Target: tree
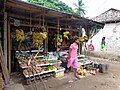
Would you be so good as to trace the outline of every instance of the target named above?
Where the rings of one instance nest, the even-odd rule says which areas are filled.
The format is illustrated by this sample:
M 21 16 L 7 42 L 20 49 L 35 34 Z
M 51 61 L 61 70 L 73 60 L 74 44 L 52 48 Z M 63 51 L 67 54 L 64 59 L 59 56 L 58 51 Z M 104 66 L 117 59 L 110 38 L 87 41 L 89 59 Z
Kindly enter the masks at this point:
M 74 2 L 75 7 L 76 6 L 75 11 L 76 9 L 76 14 L 79 16 L 83 17 L 85 15 L 85 11 L 84 7 L 85 9 L 84 5 L 85 6 L 82 0 L 78 0 L 78 3 L 76 4 Z
M 75 15 L 81 16 L 81 13 L 82 12 L 84 13 L 83 9 L 80 7 L 81 5 L 83 8 L 84 4 L 83 3 L 76 5 L 78 7 L 79 5 L 79 9 L 76 10 L 76 12 L 70 7 L 61 1 L 57 0 L 27 0 L 27 1 L 32 3 L 37 4 L 48 7 L 49 8 L 50 8 L 61 11 L 67 13 Z M 80 12 L 78 11 L 81 10 L 83 11 L 79 11 L 81 12 L 79 13 Z

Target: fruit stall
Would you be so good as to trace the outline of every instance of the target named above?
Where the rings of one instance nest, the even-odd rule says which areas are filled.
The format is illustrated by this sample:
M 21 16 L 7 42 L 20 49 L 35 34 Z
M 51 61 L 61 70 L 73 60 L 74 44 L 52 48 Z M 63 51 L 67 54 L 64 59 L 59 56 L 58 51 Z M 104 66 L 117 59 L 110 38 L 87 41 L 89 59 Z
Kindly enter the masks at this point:
M 57 77 L 64 76 L 64 71 L 65 69 L 64 68 L 60 66 L 61 61 L 56 59 L 56 57 L 50 55 L 50 53 L 47 53 L 45 56 L 43 52 L 41 54 L 41 50 L 43 45 L 44 40 L 47 38 L 47 32 L 31 32 L 33 33 L 31 42 L 33 43 L 31 44 L 35 46 L 33 47 L 37 47 L 36 53 L 34 50 L 29 51 L 31 50 L 25 51 L 21 51 L 19 49 L 24 46 L 24 44 L 22 47 L 22 42 L 26 39 L 25 36 L 25 35 L 24 31 L 20 29 L 20 30 L 17 29 L 15 34 L 15 38 L 18 43 L 17 47 L 18 48 L 16 49 L 20 51 L 17 51 L 16 52 L 16 58 L 19 64 L 20 69 L 22 73 L 26 79 L 27 80 L 27 84 L 29 84 L 31 79 L 36 79 L 36 77 L 40 77 L 43 78 L 51 76 L 55 75 L 53 76 Z M 61 75 L 56 74 L 59 72 L 63 72 Z M 44 29 L 45 31 L 45 27 L 43 27 Z M 29 37 L 28 35 L 27 37 Z
M 35 80 L 37 79 L 51 77 L 51 76 L 58 77 L 64 76 L 64 71 L 66 69 L 60 66 L 61 62 L 62 61 L 58 60 L 46 59 L 44 55 L 40 56 L 37 56 L 33 54 L 32 53 L 31 58 L 29 55 L 25 55 L 25 50 L 24 53 L 19 54 L 21 53 L 16 54 L 16 58 L 17 58 L 19 64 L 20 70 L 24 77 L 27 82 L 28 85 L 32 80 L 33 82 L 35 78 Z M 63 72 L 61 75 L 58 75 L 58 71 L 59 73 Z
M 93 21 L 92 20 L 66 13 L 58 11 L 38 5 L 34 4 L 33 4 L 19 0 L 7 0 L 4 7 L 6 8 L 5 12 L 1 13 L 0 12 L 0 17 L 4 18 L 3 22 L 0 22 L 1 25 L 5 25 L 1 28 L 4 28 L 3 34 L 6 39 L 4 40 L 3 41 L 4 46 L 3 46 L 5 58 L 5 62 L 6 62 L 8 67 L 9 73 L 16 72 L 21 72 L 26 79 L 33 78 L 37 77 L 38 78 L 51 76 L 58 77 L 64 76 L 65 67 L 62 67 L 62 61 L 64 57 L 65 54 L 68 53 L 68 50 L 70 44 L 75 37 L 81 37 L 82 35 L 82 29 L 86 30 L 87 40 L 95 32 L 99 31 L 99 29 L 103 28 L 104 24 Z M 79 52 L 82 52 L 82 43 L 80 43 L 79 46 Z M 80 61 L 80 65 L 83 64 L 88 63 Z M 66 47 L 67 49 L 61 50 L 59 49 L 63 47 L 64 48 Z M 81 41 L 86 38 L 86 36 L 81 38 Z M 85 69 L 80 69 L 83 70 L 85 73 Z M 7 47 L 7 52 L 6 50 Z

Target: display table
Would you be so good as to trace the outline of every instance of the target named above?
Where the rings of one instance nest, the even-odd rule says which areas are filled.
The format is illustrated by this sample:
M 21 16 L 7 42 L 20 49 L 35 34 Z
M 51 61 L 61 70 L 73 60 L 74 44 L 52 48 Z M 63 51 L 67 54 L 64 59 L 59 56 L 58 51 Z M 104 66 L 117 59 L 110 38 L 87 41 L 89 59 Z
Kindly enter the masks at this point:
M 55 59 L 51 60 L 53 59 L 45 61 L 44 59 L 34 60 L 31 61 L 31 65 L 28 66 L 27 63 L 29 62 L 26 60 L 19 60 L 19 57 L 18 59 L 19 65 L 21 69 L 21 71 L 25 79 L 27 84 L 28 84 L 33 81 L 36 80 L 40 79 L 41 78 L 45 78 L 53 76 L 58 77 L 63 76 L 64 76 L 64 72 L 65 68 L 59 69 L 58 70 L 57 65 L 59 67 L 61 63 L 61 61 L 59 60 L 53 60 Z M 30 72 L 31 74 L 27 73 L 29 74 L 25 74 L 24 70 L 28 69 L 28 73 L 30 68 L 32 70 L 33 66 L 34 67 L 36 67 L 42 69 L 42 70 L 45 69 L 44 71 L 35 72 L 35 71 L 33 68 L 33 70 L 35 73 L 34 72 L 34 75 L 32 71 Z M 56 68 L 51 70 L 46 69 L 50 66 L 54 66 L 55 64 Z M 37 58 L 39 58 L 38 56 Z M 58 75 L 59 73 L 59 76 Z
M 43 72 L 31 75 L 26 75 L 23 71 L 23 75 L 26 77 L 24 78 L 27 78 L 40 75 L 46 74 L 57 71 L 57 69 L 52 70 L 46 71 Z

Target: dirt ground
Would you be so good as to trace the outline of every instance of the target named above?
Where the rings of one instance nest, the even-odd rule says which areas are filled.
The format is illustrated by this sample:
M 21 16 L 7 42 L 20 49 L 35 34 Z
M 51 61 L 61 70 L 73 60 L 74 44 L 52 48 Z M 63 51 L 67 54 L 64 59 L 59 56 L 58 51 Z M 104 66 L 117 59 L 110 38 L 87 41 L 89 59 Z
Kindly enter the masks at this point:
M 85 76 L 87 77 L 82 78 L 79 80 L 73 77 L 73 73 L 72 72 L 70 73 L 65 74 L 65 76 L 61 78 L 49 78 L 46 80 L 44 80 L 44 82 L 47 88 L 47 90 L 120 90 L 120 63 L 118 62 L 114 62 L 99 58 L 90 57 L 91 60 L 94 60 L 98 62 L 99 63 L 105 63 L 109 64 L 109 72 L 104 74 L 103 73 L 99 73 L 99 72 L 95 75 Z M 37 87 L 37 89 L 35 88 L 35 84 L 27 85 L 26 86 L 23 82 L 22 84 L 23 84 L 25 90 L 39 90 L 44 90 L 43 87 L 42 83 L 39 81 L 37 81 L 36 85 Z M 20 83 L 25 80 L 20 76 L 16 74 L 17 75 L 12 75 L 12 81 L 14 81 L 14 83 Z

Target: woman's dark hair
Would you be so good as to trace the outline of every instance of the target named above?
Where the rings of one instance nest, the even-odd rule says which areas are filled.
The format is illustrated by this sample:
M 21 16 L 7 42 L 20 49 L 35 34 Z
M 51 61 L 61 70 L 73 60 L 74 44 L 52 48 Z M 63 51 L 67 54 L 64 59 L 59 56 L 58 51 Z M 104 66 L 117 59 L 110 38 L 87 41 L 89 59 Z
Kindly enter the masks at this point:
M 74 37 L 74 42 L 78 39 L 79 39 L 77 36 L 75 39 Z
M 105 37 L 103 37 L 102 40 L 105 40 Z
M 80 38 L 77 37 L 75 38 L 71 40 L 70 39 L 70 44 L 68 45 L 70 45 L 76 41 L 76 40 Z

